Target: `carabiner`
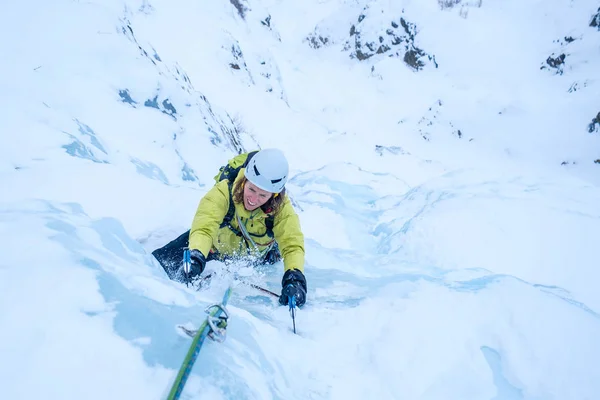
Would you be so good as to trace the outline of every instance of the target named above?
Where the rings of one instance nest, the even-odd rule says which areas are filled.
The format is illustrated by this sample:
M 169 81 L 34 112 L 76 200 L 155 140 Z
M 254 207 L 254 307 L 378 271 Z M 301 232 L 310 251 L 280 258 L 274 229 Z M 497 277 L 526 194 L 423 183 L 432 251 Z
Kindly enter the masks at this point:
M 229 315 L 226 308 L 221 304 L 214 304 L 209 306 L 204 311 L 209 314 L 207 320 L 210 330 L 208 334 L 208 337 L 215 341 L 222 343 L 226 337 L 226 332 L 227 322 Z M 210 310 L 215 307 L 221 310 L 223 315 L 217 317 L 210 314 Z

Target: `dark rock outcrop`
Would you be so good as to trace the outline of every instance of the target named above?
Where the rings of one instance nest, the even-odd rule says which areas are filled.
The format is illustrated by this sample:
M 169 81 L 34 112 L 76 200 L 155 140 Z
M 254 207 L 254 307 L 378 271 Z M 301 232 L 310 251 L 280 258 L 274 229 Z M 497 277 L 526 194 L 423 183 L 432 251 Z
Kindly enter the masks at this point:
M 430 62 L 437 68 L 438 66 L 434 56 L 427 53 L 415 44 L 415 38 L 418 32 L 416 25 L 401 17 L 399 19 L 390 21 L 390 25 L 386 28 L 383 26 L 379 32 L 363 32 L 363 22 L 369 16 L 363 12 L 357 19 L 357 23 L 351 26 L 349 33 L 351 38 L 346 42 L 345 49 L 352 49 L 350 57 L 363 61 L 377 55 L 386 55 L 389 57 L 400 57 L 408 66 L 417 71 L 423 68 Z
M 593 16 L 589 25 L 590 27 L 594 27 L 598 29 L 600 32 L 600 8 L 599 6 L 597 13 Z

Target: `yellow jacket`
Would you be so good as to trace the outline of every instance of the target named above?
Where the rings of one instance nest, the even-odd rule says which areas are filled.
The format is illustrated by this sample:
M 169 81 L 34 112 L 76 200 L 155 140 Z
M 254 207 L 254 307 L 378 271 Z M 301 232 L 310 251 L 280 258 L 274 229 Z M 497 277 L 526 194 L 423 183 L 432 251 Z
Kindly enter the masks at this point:
M 207 257 L 211 248 L 224 255 L 234 256 L 247 254 L 248 245 L 242 236 L 238 236 L 228 227 L 219 228 L 229 208 L 230 197 L 227 179 L 219 182 L 201 199 L 192 223 L 189 240 L 189 248 L 199 250 Z M 291 269 L 297 269 L 304 272 L 304 236 L 301 230 L 299 219 L 287 195 L 285 200 L 274 219 L 273 230 L 274 238 L 278 243 L 284 263 L 284 271 Z M 238 216 L 260 251 L 266 250 L 273 239 L 266 235 L 265 214 L 261 208 L 251 211 L 246 210 L 243 204 L 235 203 L 235 214 L 231 221 L 231 225 L 239 231 Z M 245 169 L 241 168 L 235 182 L 243 178 Z

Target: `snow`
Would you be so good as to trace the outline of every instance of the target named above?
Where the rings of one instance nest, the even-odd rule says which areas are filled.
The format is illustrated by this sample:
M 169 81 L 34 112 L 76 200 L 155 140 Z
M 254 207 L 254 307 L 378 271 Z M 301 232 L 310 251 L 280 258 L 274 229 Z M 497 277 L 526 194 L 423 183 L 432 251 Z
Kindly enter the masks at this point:
M 0 15 L 0 111 L 0 327 L 0 397 L 24 399 L 164 399 L 192 340 L 177 332 L 176 325 L 200 326 L 205 307 L 220 300 L 229 283 L 234 285 L 226 342 L 205 342 L 184 392 L 185 399 L 596 399 L 600 390 L 600 315 L 597 228 L 600 221 L 600 134 L 587 128 L 600 110 L 600 33 L 588 23 L 597 10 L 595 1 L 482 2 L 466 1 L 445 9 L 436 1 L 243 1 L 244 20 L 231 2 L 112 0 L 101 3 L 27 1 L 10 3 Z M 222 263 L 210 262 L 207 269 L 218 274 L 202 292 L 169 280 L 150 252 L 187 231 L 201 196 L 211 187 L 218 168 L 241 149 L 251 150 L 279 146 L 290 159 L 291 177 L 288 187 L 305 235 L 308 305 L 297 313 L 298 335 L 293 335 L 288 309 L 250 286 L 234 282 Z M 359 33 L 363 51 L 368 41 L 389 43 L 393 33 L 434 58 L 417 71 L 403 62 L 405 42 L 363 61 L 351 57 L 357 45 L 351 26 Z M 282 264 L 254 269 L 236 264 L 227 266 L 244 280 L 279 292 Z M 567 55 L 560 70 L 549 68 L 546 58 Z M 400 18 L 416 27 L 410 40 Z

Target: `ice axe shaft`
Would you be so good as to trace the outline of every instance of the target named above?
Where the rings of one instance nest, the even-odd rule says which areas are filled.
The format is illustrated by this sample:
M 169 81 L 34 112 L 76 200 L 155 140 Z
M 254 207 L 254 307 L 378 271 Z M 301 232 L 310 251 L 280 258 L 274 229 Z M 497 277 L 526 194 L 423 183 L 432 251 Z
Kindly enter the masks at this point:
M 190 282 L 191 262 L 191 257 L 189 248 L 185 248 L 183 254 L 183 267 L 185 278 L 186 283 L 186 287 L 188 286 Z
M 295 313 L 296 305 L 296 301 L 295 296 L 289 296 L 288 299 L 289 308 L 293 323 L 293 331 L 296 335 Z

